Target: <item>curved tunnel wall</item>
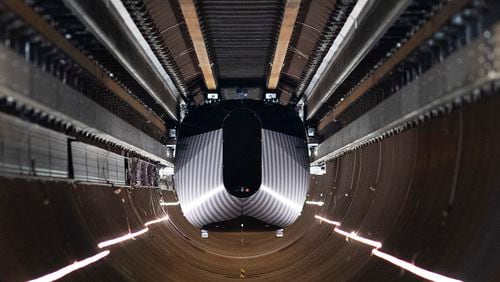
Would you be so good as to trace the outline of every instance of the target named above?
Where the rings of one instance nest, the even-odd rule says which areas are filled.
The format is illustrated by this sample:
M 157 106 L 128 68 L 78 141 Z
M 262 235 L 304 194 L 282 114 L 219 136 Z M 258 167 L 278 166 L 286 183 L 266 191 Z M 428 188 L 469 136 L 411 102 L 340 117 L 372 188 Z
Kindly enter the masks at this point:
M 500 277 L 498 270 L 499 204 L 499 176 L 500 148 L 496 145 L 500 131 L 500 124 L 496 121 L 500 98 L 492 96 L 447 115 L 421 124 L 417 127 L 354 151 L 327 163 L 327 175 L 312 177 L 308 199 L 325 201 L 324 207 L 306 206 L 301 217 L 285 231 L 285 238 L 279 239 L 268 233 L 211 233 L 209 240 L 201 240 L 199 231 L 187 222 L 178 207 L 167 207 L 171 220 L 150 227 L 149 232 L 127 242 L 110 247 L 111 254 L 99 262 L 66 276 L 67 281 L 184 281 L 195 280 L 214 281 L 238 279 L 242 267 L 247 278 L 266 281 L 286 280 L 329 281 L 420 281 L 417 277 L 371 255 L 371 248 L 355 241 L 346 241 L 344 237 L 332 231 L 332 226 L 314 220 L 315 213 L 339 221 L 344 229 L 383 243 L 383 251 L 432 271 L 466 281 L 498 281 Z M 96 245 L 100 241 L 143 228 L 144 222 L 164 215 L 158 204 L 160 195 L 154 190 L 138 188 L 117 193 L 110 187 L 43 180 L 11 179 L 2 177 L 0 181 L 0 216 L 1 279 L 8 281 L 20 281 L 36 277 L 98 252 Z M 164 193 L 165 202 L 175 200 L 169 192 Z

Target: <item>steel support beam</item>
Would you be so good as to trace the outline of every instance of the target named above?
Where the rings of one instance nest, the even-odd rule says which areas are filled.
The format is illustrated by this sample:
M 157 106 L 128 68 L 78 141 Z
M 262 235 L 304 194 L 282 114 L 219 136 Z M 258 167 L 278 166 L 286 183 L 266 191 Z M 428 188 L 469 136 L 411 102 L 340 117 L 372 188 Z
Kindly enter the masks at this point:
M 202 72 L 205 84 L 208 90 L 215 90 L 217 86 L 216 80 L 212 68 L 212 64 L 208 55 L 207 47 L 206 46 L 195 6 L 193 0 L 179 0 L 180 7 L 190 36 L 193 44 L 196 55 L 198 60 L 199 66 Z
M 408 55 L 421 45 L 436 32 L 454 15 L 464 8 L 472 0 L 456 0 L 447 3 L 440 11 L 429 20 L 407 41 L 381 66 L 367 79 L 362 82 L 356 89 L 333 109 L 324 119 L 327 120 L 334 120 L 342 113 L 353 103 L 361 97 L 388 75 L 394 67 L 407 58 Z
M 155 99 L 169 115 L 173 120 L 177 120 L 177 112 L 179 96 L 177 89 L 135 24 L 120 0 L 63 0 L 65 4 L 88 28 L 150 95 Z
M 323 62 L 314 76 L 305 92 L 305 96 L 307 109 L 307 119 L 311 119 L 328 99 L 355 68 L 387 30 L 412 1 L 410 0 L 359 0 L 337 38 L 332 45 Z
M 320 144 L 314 164 L 318 164 L 338 156 L 386 134 L 392 130 L 400 129 L 410 122 L 421 120 L 432 113 L 436 114 L 453 108 L 453 104 L 461 104 L 462 100 L 471 101 L 480 97 L 482 90 L 488 91 L 492 86 L 500 90 L 500 23 L 492 27 L 492 33 L 485 33 L 473 42 L 452 54 L 441 63 L 432 68 L 417 79 L 397 92 Z
M 64 84 L 56 78 L 25 61 L 23 57 L 8 48 L 0 46 L 0 97 L 10 97 L 19 103 L 29 108 L 37 109 L 59 119 L 70 123 L 79 130 L 90 133 L 136 152 L 144 156 L 172 167 L 172 163 L 167 160 L 167 148 L 161 143 L 129 124 L 72 88 Z
M 35 29 L 46 39 L 64 52 L 86 71 L 99 81 L 114 94 L 132 107 L 148 120 L 149 120 L 162 131 L 166 133 L 166 127 L 163 121 L 155 115 L 141 103 L 133 97 L 121 86 L 113 80 L 96 64 L 88 58 L 76 47 L 53 28 L 40 16 L 21 0 L 0 0 L 4 5 L 19 16 L 26 22 Z
M 301 0 L 287 0 L 285 6 L 279 34 L 278 40 L 274 54 L 268 81 L 267 82 L 267 88 L 272 90 L 276 89 L 278 84 L 281 72 L 287 52 L 290 41 L 300 7 Z

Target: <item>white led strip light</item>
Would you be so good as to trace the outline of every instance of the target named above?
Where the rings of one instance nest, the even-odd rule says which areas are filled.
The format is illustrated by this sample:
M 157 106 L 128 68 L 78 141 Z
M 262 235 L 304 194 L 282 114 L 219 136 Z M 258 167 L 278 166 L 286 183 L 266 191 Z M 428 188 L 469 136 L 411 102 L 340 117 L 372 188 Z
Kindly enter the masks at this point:
M 338 226 L 340 226 L 340 223 L 335 221 L 330 220 L 320 216 L 316 215 L 315 214 L 315 218 L 320 220 L 322 222 L 326 222 L 326 223 Z
M 169 216 L 164 216 L 166 217 L 156 219 L 154 220 L 149 221 L 144 224 L 146 227 L 150 225 L 155 224 L 160 222 L 165 221 L 169 219 Z
M 129 233 L 119 237 L 109 240 L 101 242 L 98 245 L 99 248 L 102 248 L 117 244 L 124 241 L 132 239 L 145 233 L 149 231 L 149 228 L 145 228 L 139 231 L 133 233 Z
M 306 201 L 305 204 L 313 205 L 322 206 L 324 205 L 324 202 L 322 201 Z
M 419 276 L 428 280 L 434 281 L 445 282 L 462 282 L 462 280 L 453 279 L 433 272 L 423 269 L 412 264 L 382 252 L 377 249 L 373 249 L 372 254 L 387 261 Z
M 28 281 L 31 282 L 47 282 L 54 281 L 63 277 L 70 273 L 86 266 L 90 264 L 94 263 L 107 256 L 111 252 L 108 250 L 104 251 L 80 261 L 75 261 L 74 263 L 67 266 L 56 271 L 38 278 Z
M 365 244 L 371 246 L 375 248 L 380 248 L 382 247 L 382 243 L 377 241 L 375 241 L 359 236 L 354 232 L 349 233 L 345 231 L 341 230 L 337 227 L 333 230 L 336 232 L 342 235 L 354 240 Z
M 180 205 L 180 202 L 178 201 L 176 202 L 160 202 L 160 205 L 163 206 L 175 206 Z
M 415 265 L 392 256 L 383 252 L 378 249 L 382 247 L 382 242 L 375 241 L 359 236 L 354 232 L 349 233 L 345 231 L 338 229 L 341 223 L 316 215 L 315 214 L 315 218 L 320 220 L 320 221 L 335 225 L 334 231 L 340 234 L 349 238 L 370 246 L 374 247 L 372 254 L 389 262 L 425 279 L 438 282 L 463 282 L 463 281 L 447 277 L 434 272 L 429 271 L 416 266 Z
M 105 250 L 91 257 L 89 257 L 81 261 L 76 261 L 72 264 L 69 265 L 56 271 L 35 279 L 27 281 L 30 282 L 49 282 L 57 280 L 63 277 L 72 272 L 84 267 L 88 265 L 96 262 L 110 254 L 110 250 Z M 169 220 L 169 215 L 164 216 L 164 217 L 149 221 L 144 224 L 145 228 L 139 231 L 133 233 L 129 233 L 120 237 L 113 239 L 101 242 L 98 245 L 99 248 L 103 248 L 109 246 L 114 245 L 121 242 L 132 239 L 145 233 L 149 231 L 149 229 L 147 226 Z
M 117 244 L 124 241 L 132 239 L 143 234 L 144 234 L 150 230 L 147 226 L 161 222 L 165 221 L 169 219 L 168 214 L 167 216 L 146 222 L 143 226 L 147 227 L 139 231 L 133 233 L 129 233 L 119 237 L 105 241 L 99 243 L 97 247 L 102 248 L 109 246 Z

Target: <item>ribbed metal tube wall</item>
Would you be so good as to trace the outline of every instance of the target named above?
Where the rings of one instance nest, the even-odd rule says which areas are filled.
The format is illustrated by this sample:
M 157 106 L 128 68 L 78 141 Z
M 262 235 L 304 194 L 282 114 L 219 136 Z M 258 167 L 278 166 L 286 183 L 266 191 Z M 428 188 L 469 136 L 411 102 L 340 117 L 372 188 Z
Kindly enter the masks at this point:
M 298 220 L 284 231 L 284 238 L 275 238 L 274 233 L 210 233 L 209 239 L 201 239 L 199 231 L 184 218 L 179 207 L 174 206 L 163 212 L 159 205 L 161 195 L 152 189 L 116 190 L 109 186 L 37 180 L 0 178 L 0 249 L 0 279 L 8 281 L 22 281 L 40 276 L 99 252 L 98 242 L 144 229 L 144 222 L 163 217 L 167 212 L 171 220 L 149 226 L 149 232 L 136 238 L 110 247 L 111 252 L 106 258 L 67 276 L 70 281 L 215 281 L 240 279 L 241 268 L 245 270 L 245 277 L 266 281 L 288 280 L 305 281 L 419 281 L 418 277 L 372 255 L 371 247 L 333 232 L 333 226 L 314 220 L 314 214 L 341 222 L 341 229 L 382 243 L 381 251 L 413 263 L 427 270 L 465 281 L 499 281 L 498 264 L 500 260 L 498 249 L 499 223 L 500 147 L 496 144 L 500 136 L 500 125 L 497 121 L 500 95 L 487 97 L 440 117 L 421 123 L 416 127 L 354 151 L 327 163 L 327 174 L 312 177 L 307 199 L 324 201 L 324 206 L 306 206 Z M 164 192 L 163 201 L 176 201 L 171 192 Z

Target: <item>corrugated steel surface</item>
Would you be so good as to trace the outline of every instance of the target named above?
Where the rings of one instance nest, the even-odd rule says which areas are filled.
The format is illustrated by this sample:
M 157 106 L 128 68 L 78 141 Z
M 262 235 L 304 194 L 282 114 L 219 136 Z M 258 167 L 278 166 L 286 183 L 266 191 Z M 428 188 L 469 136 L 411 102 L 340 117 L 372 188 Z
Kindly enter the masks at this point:
M 167 149 L 156 139 L 145 133 L 148 126 L 145 122 L 141 122 L 139 127 L 130 123 L 121 115 L 117 116 L 115 111 L 110 111 L 95 101 L 85 96 L 67 84 L 62 83 L 58 78 L 46 73 L 41 69 L 28 63 L 24 58 L 4 46 L 0 46 L 0 84 L 0 97 L 11 97 L 23 104 L 28 108 L 36 108 L 60 120 L 71 122 L 72 126 L 78 131 L 92 133 L 96 136 L 109 141 L 157 161 L 164 161 L 167 156 Z M 98 92 L 94 92 L 98 96 L 102 94 Z M 128 112 L 122 109 L 123 112 Z
M 242 215 L 252 216 L 264 222 L 279 226 L 286 226 L 294 222 L 300 214 L 307 192 L 309 175 L 308 170 L 307 150 L 304 141 L 299 138 L 267 130 L 262 131 L 263 146 L 262 165 L 262 184 L 260 189 L 255 195 L 243 199 L 232 196 L 225 188 L 223 182 L 223 156 L 222 129 L 179 139 L 177 150 L 177 162 L 175 176 L 176 187 L 182 210 L 189 222 L 198 227 L 211 223 L 232 219 Z
M 0 113 L 0 174 L 17 174 L 34 176 L 55 177 L 61 177 L 66 178 L 68 175 L 67 136 L 21 120 L 17 118 Z
M 223 147 L 222 138 L 222 129 L 220 129 L 178 140 L 177 151 L 177 156 L 175 170 L 175 182 L 178 195 L 182 210 L 188 221 L 197 227 L 201 227 L 206 224 L 213 222 L 228 220 L 238 216 L 241 210 L 241 201 L 237 198 L 229 194 L 224 187 L 223 181 L 222 164 L 222 151 Z
M 74 176 L 75 180 L 94 182 L 110 182 L 116 184 L 124 185 L 126 180 L 125 173 L 125 157 L 119 155 L 96 147 L 94 146 L 79 142 L 71 142 L 72 157 Z
M 309 174 L 307 148 L 303 139 L 264 129 L 262 131 L 262 182 L 260 190 L 254 195 L 244 202 L 243 214 L 254 217 L 268 223 L 278 226 L 287 226 L 294 222 L 301 213 L 303 204 L 305 200 L 309 182 Z

